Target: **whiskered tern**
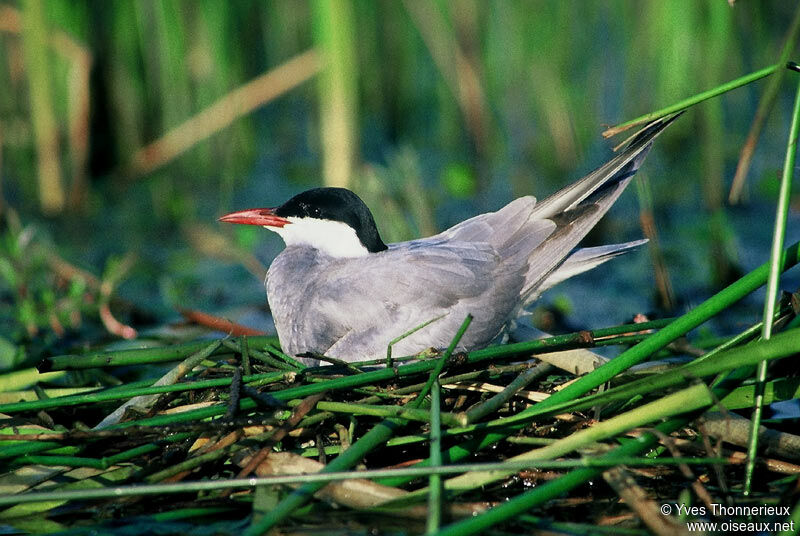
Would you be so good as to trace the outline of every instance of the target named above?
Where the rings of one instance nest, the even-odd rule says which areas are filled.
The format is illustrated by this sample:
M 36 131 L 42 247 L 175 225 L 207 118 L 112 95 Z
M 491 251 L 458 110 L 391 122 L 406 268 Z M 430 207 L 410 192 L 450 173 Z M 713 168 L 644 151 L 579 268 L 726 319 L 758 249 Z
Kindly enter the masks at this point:
M 642 240 L 598 247 L 576 248 L 577 243 L 592 229 L 630 182 L 646 156 L 654 139 L 677 115 L 656 121 L 636 135 L 620 153 L 591 173 L 540 202 L 531 196 L 518 198 L 496 212 L 480 214 L 434 236 L 387 245 L 382 241 L 370 210 L 356 194 L 344 188 L 317 188 L 302 192 L 276 208 L 249 209 L 225 215 L 219 221 L 262 226 L 282 236 L 286 246 L 270 265 L 266 283 L 268 300 L 283 350 L 291 355 L 320 354 L 348 361 L 368 360 L 384 355 L 390 341 L 414 328 L 437 319 L 393 345 L 393 355 L 412 355 L 429 348 L 446 348 L 468 313 L 475 318 L 459 343 L 458 350 L 472 350 L 486 346 L 503 334 L 543 291 L 568 278 L 595 267 L 646 242 Z M 313 358 L 305 359 L 310 364 L 317 364 Z

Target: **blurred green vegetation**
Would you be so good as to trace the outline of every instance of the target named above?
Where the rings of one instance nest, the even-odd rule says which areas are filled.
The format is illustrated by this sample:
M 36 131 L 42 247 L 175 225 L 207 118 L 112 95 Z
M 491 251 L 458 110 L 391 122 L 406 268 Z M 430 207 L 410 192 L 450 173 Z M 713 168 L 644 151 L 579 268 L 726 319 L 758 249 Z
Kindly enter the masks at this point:
M 130 259 L 130 281 L 119 275 L 125 300 L 157 318 L 177 308 L 236 302 L 220 281 L 245 278 L 215 271 L 208 258 L 244 261 L 253 273 L 260 268 L 247 251 L 262 239 L 248 230 L 213 227 L 215 217 L 234 207 L 275 204 L 303 188 L 321 184 L 348 185 L 366 197 L 389 241 L 428 233 L 523 194 L 545 195 L 604 161 L 611 144 L 600 139 L 602 129 L 776 62 L 796 14 L 796 2 L 661 0 L 626 1 L 420 0 L 278 0 L 274 2 L 197 0 L 4 0 L 0 5 L 0 206 L 3 246 L 0 256 L 0 327 L 16 341 L 52 327 L 53 316 L 66 326 L 75 311 L 100 319 L 99 301 L 70 304 L 86 291 L 85 277 L 60 275 L 21 247 L 25 229 L 36 229 L 38 246 L 99 278 L 121 259 Z M 648 200 L 640 204 L 655 223 L 683 225 L 682 214 L 692 213 L 697 241 L 691 247 L 705 253 L 709 286 L 718 286 L 737 275 L 738 239 L 728 220 L 727 188 L 765 82 L 759 82 L 699 105 L 660 139 L 648 166 Z M 791 91 L 782 85 L 750 172 L 751 196 L 768 195 L 781 161 Z M 589 239 L 604 242 L 630 231 L 611 221 Z M 657 266 L 668 264 L 669 251 L 652 255 Z

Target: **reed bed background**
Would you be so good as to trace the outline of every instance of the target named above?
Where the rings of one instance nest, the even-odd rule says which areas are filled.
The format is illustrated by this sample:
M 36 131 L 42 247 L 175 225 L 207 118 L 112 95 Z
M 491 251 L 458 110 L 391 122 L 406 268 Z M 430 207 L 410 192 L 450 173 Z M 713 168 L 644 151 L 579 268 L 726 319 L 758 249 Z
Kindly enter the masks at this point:
M 791 190 L 800 113 L 797 55 L 800 9 L 793 2 L 634 2 L 281 0 L 274 2 L 5 0 L 0 7 L 0 216 L 0 524 L 10 532 L 81 534 L 385 533 L 472 534 L 477 533 L 688 534 L 687 521 L 771 523 L 771 532 L 796 533 L 800 524 L 797 354 L 800 350 L 796 195 Z M 640 124 L 683 109 L 689 109 L 659 140 L 630 193 L 587 239 L 590 244 L 649 237 L 648 255 L 622 261 L 542 300 L 532 321 L 560 336 L 461 354 L 451 352 L 471 320 L 467 318 L 449 349 L 417 360 L 395 355 L 362 367 L 338 365 L 310 369 L 282 353 L 264 306 L 262 278 L 276 246 L 255 229 L 222 229 L 212 223 L 219 214 L 249 204 L 276 204 L 301 189 L 322 184 L 351 187 L 368 200 L 387 242 L 425 235 L 523 194 L 545 195 L 597 165 Z M 711 504 L 772 506 L 771 514 L 749 517 L 680 513 L 677 504 L 712 510 Z

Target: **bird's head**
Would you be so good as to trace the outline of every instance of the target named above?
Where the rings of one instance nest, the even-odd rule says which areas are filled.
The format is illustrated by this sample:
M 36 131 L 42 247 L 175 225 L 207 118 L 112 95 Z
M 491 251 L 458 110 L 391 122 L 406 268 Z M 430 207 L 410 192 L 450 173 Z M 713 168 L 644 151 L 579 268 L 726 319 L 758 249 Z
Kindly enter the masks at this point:
M 282 205 L 274 208 L 249 209 L 228 214 L 218 220 L 224 222 L 262 226 L 280 235 L 288 246 L 303 246 L 312 247 L 334 257 L 356 257 L 380 252 L 387 249 L 379 234 L 372 215 L 365 203 L 355 193 L 343 188 L 315 188 L 296 195 Z

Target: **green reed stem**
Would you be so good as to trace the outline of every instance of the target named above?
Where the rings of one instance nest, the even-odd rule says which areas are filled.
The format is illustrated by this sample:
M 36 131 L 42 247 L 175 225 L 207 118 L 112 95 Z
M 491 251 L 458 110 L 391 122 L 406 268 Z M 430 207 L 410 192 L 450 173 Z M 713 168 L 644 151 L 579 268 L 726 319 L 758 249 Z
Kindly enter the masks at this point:
M 798 138 L 800 130 L 800 82 L 795 99 L 790 130 L 776 211 L 776 216 L 770 258 L 770 267 L 764 304 L 762 338 L 768 341 L 772 334 L 772 319 L 774 315 L 778 291 L 778 285 L 781 272 L 781 258 L 785 237 L 791 191 L 791 184 L 793 176 Z M 745 474 L 744 489 L 744 495 L 749 496 L 751 492 L 751 485 L 757 452 L 759 429 L 762 413 L 764 389 L 767 372 L 767 364 L 765 360 L 757 366 L 757 387 L 753 413 L 751 419 L 751 432 L 748 444 L 748 455 Z
M 66 355 L 54 356 L 47 359 L 40 368 L 45 368 L 49 370 L 69 370 L 100 367 L 121 366 L 182 360 L 208 346 L 209 340 L 174 345 L 166 347 L 162 347 L 109 351 L 105 350 L 81 355 Z M 250 348 L 264 346 L 276 342 L 276 338 L 267 336 L 251 336 L 248 340 Z M 219 349 L 215 353 L 223 353 L 227 350 Z
M 603 132 L 603 137 L 611 137 L 632 127 L 647 123 L 670 114 L 684 109 L 760 79 L 775 73 L 778 69 L 783 67 L 783 64 L 775 64 L 700 93 L 658 110 L 635 118 L 612 127 Z

